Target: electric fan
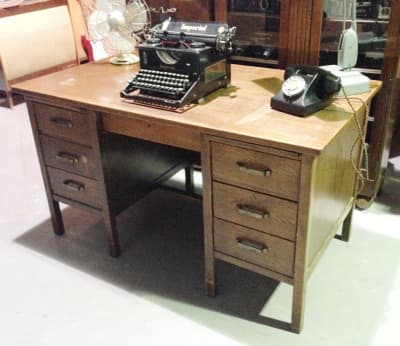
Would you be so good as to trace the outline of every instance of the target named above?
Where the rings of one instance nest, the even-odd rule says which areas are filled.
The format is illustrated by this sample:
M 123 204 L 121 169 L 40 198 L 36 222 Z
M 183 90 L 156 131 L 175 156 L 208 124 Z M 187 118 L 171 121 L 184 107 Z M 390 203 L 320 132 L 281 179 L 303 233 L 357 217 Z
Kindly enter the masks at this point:
M 101 41 L 105 50 L 111 57 L 110 62 L 114 64 L 132 64 L 138 62 L 139 58 L 132 53 L 135 47 L 141 40 L 144 34 L 150 26 L 150 12 L 145 0 L 129 0 L 126 5 L 124 0 L 96 0 L 94 7 L 94 11 L 87 17 L 88 30 L 90 38 L 93 42 Z

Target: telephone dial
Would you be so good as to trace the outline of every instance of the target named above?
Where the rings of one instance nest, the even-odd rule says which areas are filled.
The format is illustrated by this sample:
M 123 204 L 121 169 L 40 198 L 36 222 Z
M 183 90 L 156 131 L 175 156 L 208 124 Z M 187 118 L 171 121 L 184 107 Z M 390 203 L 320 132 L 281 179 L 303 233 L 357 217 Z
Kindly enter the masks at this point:
M 340 78 L 334 75 L 328 71 L 315 66 L 301 65 L 295 65 L 287 68 L 284 75 L 284 81 L 280 91 L 271 98 L 271 107 L 280 111 L 296 115 L 303 116 L 313 113 L 327 106 L 331 101 L 333 95 L 341 89 Z

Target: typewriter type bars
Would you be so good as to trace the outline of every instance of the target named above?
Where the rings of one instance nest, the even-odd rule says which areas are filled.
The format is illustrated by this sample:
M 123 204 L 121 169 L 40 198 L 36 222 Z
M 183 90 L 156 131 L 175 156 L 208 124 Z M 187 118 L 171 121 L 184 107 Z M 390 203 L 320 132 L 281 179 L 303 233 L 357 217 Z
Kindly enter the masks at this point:
M 135 101 L 139 103 L 152 104 L 175 108 L 199 101 L 207 94 L 221 87 L 226 87 L 230 82 L 230 66 L 226 59 L 232 48 L 232 38 L 236 28 L 228 28 L 227 24 L 211 23 L 197 23 L 175 22 L 171 21 L 163 25 L 162 30 L 155 30 L 152 37 L 139 46 L 140 70 L 132 79 L 121 93 L 121 97 Z

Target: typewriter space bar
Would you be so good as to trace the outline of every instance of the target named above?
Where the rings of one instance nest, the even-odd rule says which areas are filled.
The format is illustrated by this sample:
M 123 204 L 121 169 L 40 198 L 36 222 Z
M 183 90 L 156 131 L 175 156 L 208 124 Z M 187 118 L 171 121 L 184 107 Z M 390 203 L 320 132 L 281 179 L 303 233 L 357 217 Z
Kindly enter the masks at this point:
M 177 107 L 181 105 L 181 100 L 178 100 L 155 96 L 143 94 L 130 95 L 122 91 L 121 93 L 121 97 L 128 99 L 129 99 L 140 102 L 140 101 L 148 103 L 154 103 L 161 104 L 167 106 L 173 107 Z

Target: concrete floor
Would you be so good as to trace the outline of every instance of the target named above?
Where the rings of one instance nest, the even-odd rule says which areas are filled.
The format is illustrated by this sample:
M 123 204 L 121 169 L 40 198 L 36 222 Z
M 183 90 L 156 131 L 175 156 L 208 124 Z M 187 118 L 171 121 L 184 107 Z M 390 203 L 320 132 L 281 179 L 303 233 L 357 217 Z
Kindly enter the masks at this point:
M 63 208 L 67 232 L 62 238 L 52 235 L 44 190 L 25 106 L 21 104 L 10 110 L 0 107 L 0 156 L 2 160 L 0 171 L 1 190 L 0 197 L 0 344 L 7 346 L 49 346 L 190 345 L 215 345 L 334 346 L 382 346 L 399 345 L 398 328 L 400 317 L 400 184 L 397 178 L 386 179 L 379 199 L 368 210 L 355 212 L 351 242 L 333 241 L 309 281 L 303 333 L 297 335 L 263 324 L 263 316 L 288 318 L 291 288 L 255 274 L 222 263 L 218 265 L 219 295 L 213 299 L 204 295 L 201 232 L 201 207 L 198 201 L 164 190 L 156 190 L 118 218 L 123 254 L 119 259 L 112 259 L 107 254 L 104 226 L 98 217 L 72 208 Z

